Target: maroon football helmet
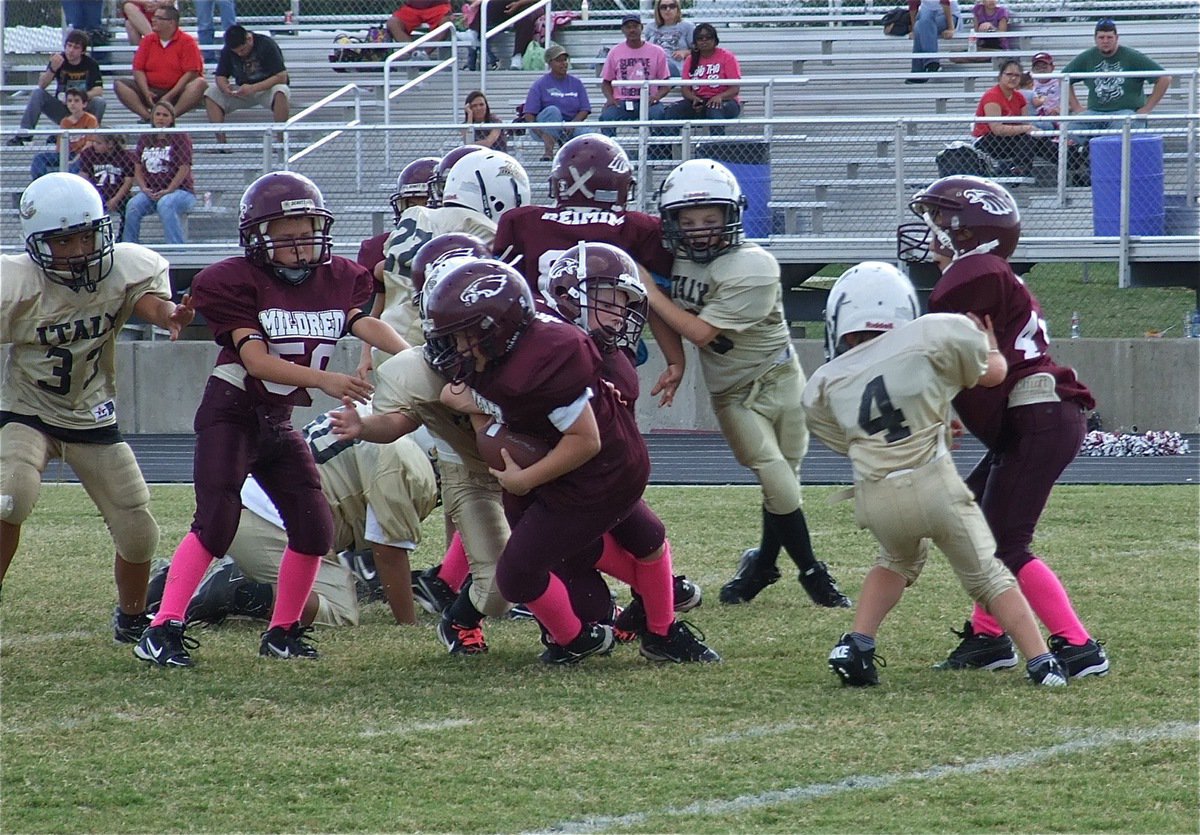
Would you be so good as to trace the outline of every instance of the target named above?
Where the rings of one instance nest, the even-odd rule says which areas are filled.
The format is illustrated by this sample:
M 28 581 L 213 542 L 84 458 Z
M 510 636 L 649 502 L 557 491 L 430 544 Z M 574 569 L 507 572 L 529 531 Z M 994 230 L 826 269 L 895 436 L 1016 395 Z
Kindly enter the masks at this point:
M 240 242 L 248 260 L 271 270 L 276 277 L 291 284 L 300 284 L 308 278 L 315 267 L 330 263 L 332 256 L 332 239 L 329 233 L 335 217 L 325 207 L 321 191 L 310 179 L 294 172 L 280 171 L 263 175 L 248 186 L 241 199 L 239 224 Z M 298 253 L 298 265 L 282 265 L 273 260 L 275 246 L 268 234 L 268 224 L 275 219 L 305 217 L 311 219 L 312 231 L 310 235 L 293 238 L 287 243 Z
M 570 139 L 556 152 L 549 178 L 549 194 L 558 206 L 581 206 L 622 211 L 636 192 L 631 164 L 625 151 L 612 139 L 601 134 L 587 134 Z
M 897 252 L 900 259 L 909 262 L 926 261 L 931 252 L 955 259 L 971 253 L 990 253 L 1006 259 L 1012 255 L 1019 240 L 1021 228 L 1019 211 L 1013 197 L 1003 186 L 988 179 L 972 176 L 961 175 L 942 178 L 916 194 L 909 204 L 911 211 L 920 218 L 921 222 L 900 225 L 897 230 Z
M 486 259 L 460 265 L 438 279 L 425 298 L 425 356 L 430 365 L 451 382 L 470 382 L 476 372 L 476 348 L 491 366 L 502 361 L 512 350 L 535 314 L 533 296 L 523 277 L 513 268 L 498 260 Z M 458 333 L 467 338 L 461 349 L 456 339 Z
M 393 209 L 395 223 L 399 224 L 403 212 L 412 205 L 409 200 L 429 200 L 429 183 L 439 162 L 438 157 L 422 157 L 411 162 L 403 168 L 397 179 L 396 191 L 390 196 L 390 203 Z
M 441 207 L 446 180 L 455 163 L 468 154 L 476 151 L 489 149 L 483 146 L 475 144 L 467 144 L 454 149 L 443 156 L 435 167 L 428 181 L 428 201 L 426 205 L 431 208 Z
M 550 267 L 547 288 L 542 292 L 548 306 L 586 331 L 604 349 L 610 351 L 617 347 L 635 349 L 646 322 L 648 303 L 646 289 L 639 276 L 637 265 L 627 253 L 607 243 L 583 242 L 563 253 Z M 601 325 L 593 328 L 591 313 L 612 313 L 621 317 L 621 325 Z
M 432 238 L 420 247 L 413 258 L 411 266 L 411 280 L 414 291 L 413 302 L 424 318 L 423 298 L 427 283 L 431 290 L 433 285 L 446 272 L 448 267 L 461 265 L 463 259 L 479 260 L 491 257 L 491 251 L 487 244 L 476 236 L 464 233 L 445 233 Z

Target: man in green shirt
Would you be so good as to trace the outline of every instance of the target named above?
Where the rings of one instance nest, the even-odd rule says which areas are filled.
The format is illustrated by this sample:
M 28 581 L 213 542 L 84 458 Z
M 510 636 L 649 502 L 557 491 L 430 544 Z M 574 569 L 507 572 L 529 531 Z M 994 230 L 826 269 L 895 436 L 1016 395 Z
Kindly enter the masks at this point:
M 1121 116 L 1149 114 L 1159 102 L 1171 84 L 1171 77 L 1166 75 L 1155 78 L 1114 76 L 1082 79 L 1088 89 L 1087 109 L 1083 107 L 1076 96 L 1072 79 L 1069 99 L 1070 113 L 1106 117 L 1094 121 L 1073 123 L 1074 130 L 1100 130 L 1116 127 Z M 1112 19 L 1103 19 L 1096 24 L 1094 37 L 1096 46 L 1085 51 L 1072 60 L 1062 71 L 1067 74 L 1111 72 L 1115 73 L 1159 71 L 1163 69 L 1159 64 L 1139 51 L 1119 45 L 1116 24 Z M 1145 96 L 1144 88 L 1147 81 L 1155 82 L 1149 98 Z M 1145 120 L 1137 120 L 1134 127 L 1145 127 Z

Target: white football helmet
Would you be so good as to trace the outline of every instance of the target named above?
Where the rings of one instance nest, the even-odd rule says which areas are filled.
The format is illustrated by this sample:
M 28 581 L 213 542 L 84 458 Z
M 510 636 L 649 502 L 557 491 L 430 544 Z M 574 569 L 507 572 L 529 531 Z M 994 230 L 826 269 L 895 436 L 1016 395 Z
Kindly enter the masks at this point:
M 112 225 L 99 193 L 91 182 L 73 173 L 55 172 L 43 176 L 32 182 L 23 192 L 19 210 L 21 226 L 27 252 L 49 280 L 75 290 L 84 289 L 94 291 L 97 283 L 112 271 L 114 260 L 114 245 Z M 95 233 L 91 252 L 55 261 L 47 239 L 88 231 Z
M 663 226 L 663 236 L 669 248 L 696 262 L 707 263 L 729 249 L 738 246 L 742 239 L 742 213 L 747 203 L 737 179 L 725 165 L 710 159 L 692 159 L 682 163 L 672 170 L 660 187 L 658 204 Z M 724 232 L 716 246 L 708 245 L 712 233 L 706 229 L 703 235 L 682 230 L 679 224 L 679 212 L 682 208 L 718 205 L 725 210 Z
M 843 341 L 845 334 L 857 332 L 880 332 L 892 330 L 912 321 L 920 315 L 920 306 L 916 292 L 910 280 L 894 266 L 888 263 L 868 261 L 854 266 L 843 273 L 830 290 L 825 311 L 826 339 L 826 360 L 831 359 L 849 349 Z
M 469 153 L 456 162 L 447 176 L 442 202 L 446 206 L 454 205 L 474 210 L 496 222 L 506 210 L 531 203 L 531 190 L 528 174 L 518 161 L 506 153 L 490 150 Z

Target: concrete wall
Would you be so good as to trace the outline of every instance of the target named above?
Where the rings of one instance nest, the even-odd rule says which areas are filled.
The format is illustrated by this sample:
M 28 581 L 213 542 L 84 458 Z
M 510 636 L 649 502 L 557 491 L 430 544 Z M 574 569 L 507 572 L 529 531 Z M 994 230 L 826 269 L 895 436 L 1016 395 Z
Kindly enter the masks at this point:
M 1054 343 L 1054 357 L 1064 364 L 1073 366 L 1097 397 L 1097 408 L 1107 429 L 1172 430 L 1191 434 L 1200 431 L 1200 340 L 1170 339 L 1111 340 L 1081 339 Z M 117 346 L 118 412 L 121 429 L 127 433 L 191 433 L 193 415 L 215 358 L 216 346 L 202 342 L 119 342 Z M 642 397 L 638 405 L 639 424 L 647 431 L 717 430 L 715 420 L 696 367 L 694 350 L 689 349 L 689 369 L 673 406 L 661 410 L 648 395 L 663 366 L 655 345 L 651 345 L 651 360 L 641 368 Z M 823 345 L 813 339 L 796 342 L 801 364 L 810 373 L 823 361 Z M 359 348 L 356 340 L 342 340 L 330 367 L 349 372 L 357 362 Z M 317 391 L 313 407 L 296 411 L 297 426 L 336 403 Z

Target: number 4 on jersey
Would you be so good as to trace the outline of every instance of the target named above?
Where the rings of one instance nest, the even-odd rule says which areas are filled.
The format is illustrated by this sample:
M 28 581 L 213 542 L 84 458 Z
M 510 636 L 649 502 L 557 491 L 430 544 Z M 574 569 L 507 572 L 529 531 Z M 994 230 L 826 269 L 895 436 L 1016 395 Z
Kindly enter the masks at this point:
M 912 432 L 906 424 L 903 410 L 893 407 L 883 377 L 878 375 L 865 386 L 860 402 L 858 424 L 870 436 L 886 431 L 885 440 L 889 443 L 900 441 L 910 436 Z

